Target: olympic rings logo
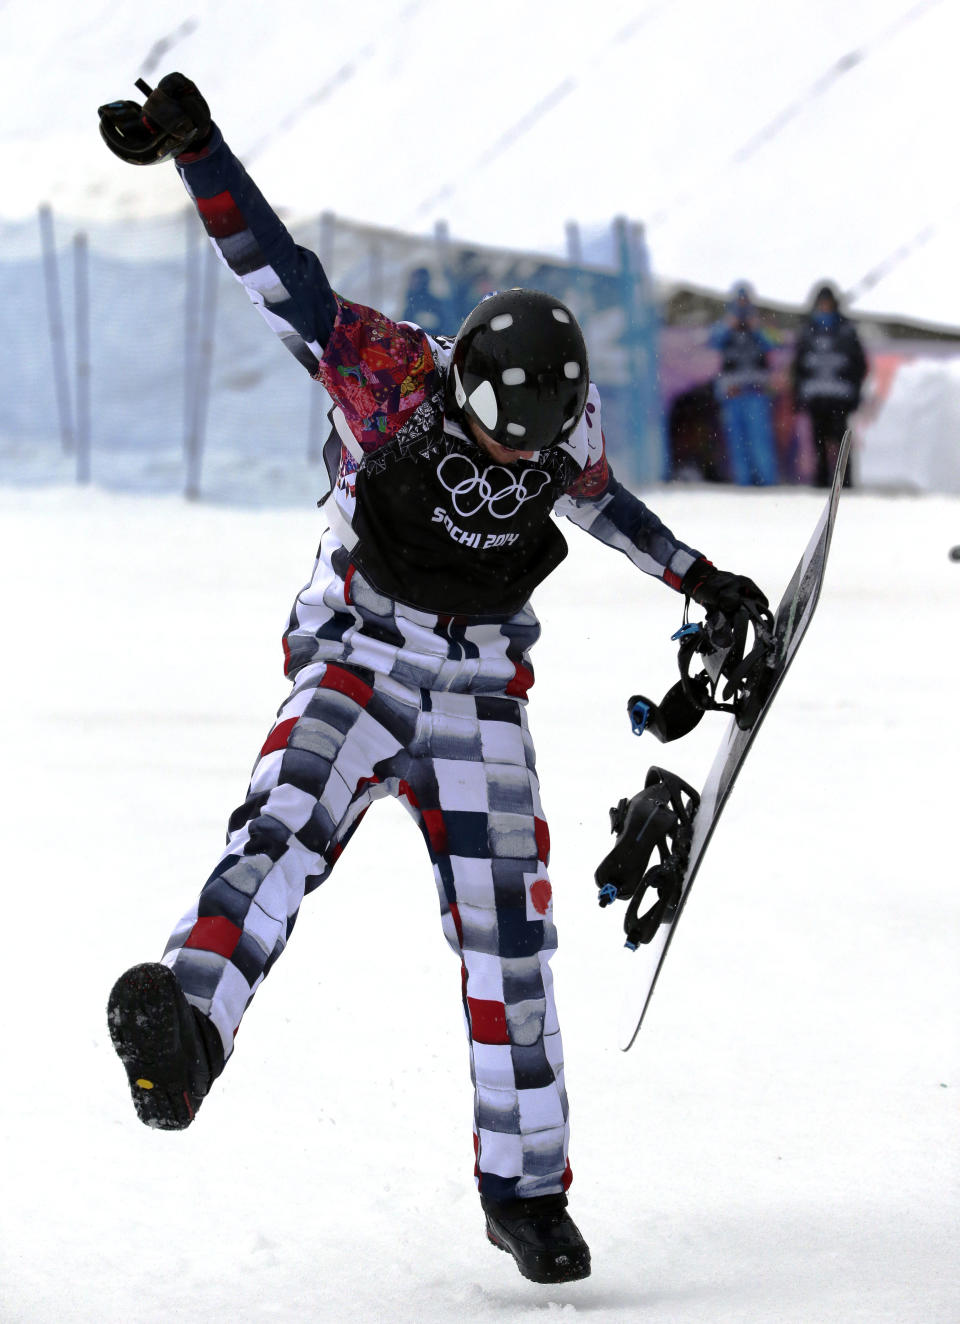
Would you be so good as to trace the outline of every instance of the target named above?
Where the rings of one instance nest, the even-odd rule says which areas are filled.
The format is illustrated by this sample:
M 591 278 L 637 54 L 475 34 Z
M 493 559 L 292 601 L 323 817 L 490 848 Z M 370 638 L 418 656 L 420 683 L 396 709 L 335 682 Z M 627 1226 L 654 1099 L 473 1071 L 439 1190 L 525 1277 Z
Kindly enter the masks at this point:
M 437 475 L 444 488 L 451 494 L 453 507 L 461 518 L 468 518 L 477 514 L 486 506 L 494 518 L 504 520 L 515 516 L 524 503 L 538 496 L 550 482 L 550 475 L 541 469 L 525 469 L 518 477 L 505 466 L 487 465 L 481 474 L 471 459 L 455 451 L 444 457 L 437 469 Z

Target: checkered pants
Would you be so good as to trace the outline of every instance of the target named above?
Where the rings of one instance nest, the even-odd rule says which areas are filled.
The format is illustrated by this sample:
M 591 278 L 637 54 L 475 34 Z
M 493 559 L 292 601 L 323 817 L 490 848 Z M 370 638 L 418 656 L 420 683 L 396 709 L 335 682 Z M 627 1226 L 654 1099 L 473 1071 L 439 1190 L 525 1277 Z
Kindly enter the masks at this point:
M 164 955 L 190 1000 L 213 1019 L 230 1054 L 236 1029 L 254 993 L 287 943 L 303 896 L 324 881 L 373 800 L 389 794 L 402 800 L 421 829 L 434 868 L 445 936 L 461 960 L 463 998 L 475 1089 L 475 1171 L 482 1193 L 496 1200 L 556 1193 L 569 1186 L 567 1109 L 561 1044 L 548 961 L 557 946 L 547 868 L 549 845 L 523 704 L 511 696 L 416 689 L 355 665 L 327 662 L 302 668 L 256 763 L 246 801 L 231 818 L 227 848 L 194 907 L 177 926 Z

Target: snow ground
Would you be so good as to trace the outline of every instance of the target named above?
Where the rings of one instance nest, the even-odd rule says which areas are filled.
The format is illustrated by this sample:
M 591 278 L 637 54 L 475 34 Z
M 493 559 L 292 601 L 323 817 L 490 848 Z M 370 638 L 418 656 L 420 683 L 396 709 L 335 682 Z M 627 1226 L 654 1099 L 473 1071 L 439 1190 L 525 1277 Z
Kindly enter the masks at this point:
M 6 573 L 3 653 L 6 944 L 0 982 L 7 1022 L 0 1219 L 0 1316 L 7 1323 L 159 1321 L 526 1321 L 582 1315 L 593 1321 L 953 1322 L 958 1318 L 957 939 L 955 692 L 960 570 L 945 554 L 960 538 L 960 499 L 845 496 L 820 612 L 743 773 L 703 869 L 640 1039 L 627 1056 L 615 1047 L 620 982 L 628 961 L 613 913 L 597 909 L 591 872 L 608 848 L 607 806 L 638 788 L 651 761 L 698 780 L 709 766 L 716 725 L 671 748 L 636 745 L 625 720 L 625 697 L 671 684 L 677 598 L 571 527 L 571 556 L 537 598 L 545 628 L 531 708 L 552 850 L 561 947 L 555 964 L 572 1108 L 573 1212 L 594 1249 L 594 1276 L 570 1287 L 536 1288 L 486 1244 L 471 1176 L 470 1099 L 456 965 L 440 935 L 431 874 L 412 824 L 395 804 L 378 805 L 327 885 L 306 903 L 294 940 L 245 1021 L 233 1061 L 188 1133 L 158 1134 L 138 1125 L 104 1027 L 104 1000 L 116 974 L 154 956 L 207 873 L 253 757 L 284 694 L 278 637 L 292 596 L 307 575 L 321 524 L 313 506 L 255 510 L 68 487 L 0 487 L 0 552 Z M 808 491 L 745 492 L 672 488 L 646 498 L 680 535 L 779 593 L 816 519 L 820 498 Z

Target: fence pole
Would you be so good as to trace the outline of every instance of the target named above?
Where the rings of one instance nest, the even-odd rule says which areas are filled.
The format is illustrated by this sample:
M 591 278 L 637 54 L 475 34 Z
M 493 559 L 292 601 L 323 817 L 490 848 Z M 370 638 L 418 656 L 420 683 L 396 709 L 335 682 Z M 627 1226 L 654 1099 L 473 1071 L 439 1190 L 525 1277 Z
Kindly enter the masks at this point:
M 622 296 L 626 321 L 624 341 L 627 349 L 631 422 L 637 441 L 638 464 L 635 471 L 637 481 L 643 483 L 657 481 L 663 476 L 663 440 L 658 411 L 656 428 L 651 426 L 655 405 L 655 339 L 651 332 L 652 309 L 644 291 L 645 274 L 637 269 L 638 253 L 634 236 L 625 217 L 619 216 L 613 222 L 615 245 L 621 277 Z
M 74 439 L 69 380 L 52 209 L 48 204 L 42 204 L 39 209 L 39 221 L 42 246 L 48 320 L 52 349 L 54 380 L 62 445 L 63 451 L 68 454 L 73 452 Z
M 320 229 L 318 254 L 328 276 L 332 280 L 336 224 L 336 215 L 331 211 L 327 210 L 320 215 Z
M 74 235 L 75 368 L 76 378 L 76 479 L 79 484 L 89 483 L 91 476 L 90 392 L 91 384 L 90 341 L 89 268 L 89 250 L 87 236 L 83 231 Z
M 206 245 L 203 267 L 193 401 L 186 451 L 186 475 L 185 496 L 192 501 L 200 497 L 202 467 L 209 399 L 215 325 L 219 260 L 213 244 Z
M 568 275 L 568 285 L 567 300 L 575 314 L 580 318 L 583 313 L 584 296 L 583 263 L 583 252 L 581 230 L 578 222 L 572 220 L 567 222 L 565 228 Z
M 653 481 L 660 480 L 669 474 L 669 454 L 659 369 L 660 319 L 645 228 L 641 222 L 632 222 L 629 228 L 629 239 L 636 289 L 640 299 L 640 332 L 645 355 L 645 370 L 646 422 L 649 452 L 653 463 Z

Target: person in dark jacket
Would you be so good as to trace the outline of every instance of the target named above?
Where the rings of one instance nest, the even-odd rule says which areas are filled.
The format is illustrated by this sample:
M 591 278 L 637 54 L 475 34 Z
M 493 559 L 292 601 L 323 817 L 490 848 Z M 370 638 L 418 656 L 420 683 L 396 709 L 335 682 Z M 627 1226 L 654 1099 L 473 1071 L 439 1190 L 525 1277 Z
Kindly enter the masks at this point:
M 831 483 L 840 443 L 847 428 L 849 416 L 858 408 L 867 367 L 867 360 L 854 324 L 841 313 L 836 292 L 828 283 L 817 290 L 807 321 L 797 341 L 791 372 L 795 409 L 809 414 L 816 451 L 815 485 L 826 488 Z M 844 480 L 844 486 L 851 486 L 849 465 Z
M 732 618 L 744 604 L 767 605 L 753 581 L 721 571 L 677 537 L 614 476 L 606 456 L 599 391 L 589 379 L 586 345 L 572 312 L 549 292 L 504 290 L 480 301 L 451 340 L 351 301 L 333 290 L 317 255 L 297 245 L 227 145 L 194 84 L 172 73 L 139 105 L 118 101 L 101 108 L 101 133 L 120 159 L 143 165 L 173 158 L 213 245 L 276 335 L 335 402 L 325 454 L 332 488 L 322 506 L 327 523 L 308 583 L 297 595 L 284 637 L 285 673 L 292 686 L 258 755 L 247 797 L 232 816 L 225 848 L 198 897 L 175 926 L 161 961 L 139 963 L 119 977 L 108 999 L 108 1024 L 141 1122 L 167 1131 L 186 1128 L 233 1052 L 236 1030 L 258 988 L 285 950 L 303 899 L 324 883 L 372 803 L 388 795 L 405 805 L 423 835 L 438 891 L 443 932 L 457 956 L 475 1094 L 473 1165 L 489 1238 L 535 1282 L 581 1279 L 590 1272 L 590 1251 L 565 1208 L 571 1177 L 563 1057 L 549 962 L 557 943 L 548 866 L 550 849 L 525 706 L 534 677 L 529 654 L 541 631 L 529 597 L 567 552 L 553 513 L 564 515 L 673 590 Z M 407 1030 L 402 988 L 383 988 L 384 1010 Z M 345 940 L 360 957 L 371 940 L 362 910 Z M 390 1100 L 372 1060 L 367 1077 Z
M 723 319 L 712 329 L 709 344 L 720 352 L 720 368 L 715 387 L 725 439 L 730 478 L 739 485 L 771 485 L 777 483 L 778 473 L 771 396 L 769 355 L 774 343 L 760 326 L 749 285 L 741 281 L 734 288 Z

